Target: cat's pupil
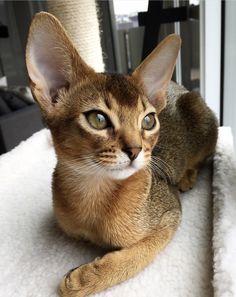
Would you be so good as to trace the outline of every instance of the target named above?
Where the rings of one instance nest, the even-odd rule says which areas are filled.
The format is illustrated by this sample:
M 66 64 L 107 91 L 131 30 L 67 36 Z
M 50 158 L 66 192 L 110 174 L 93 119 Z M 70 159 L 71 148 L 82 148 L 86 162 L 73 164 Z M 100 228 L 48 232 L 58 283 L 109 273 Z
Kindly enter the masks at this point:
M 97 120 L 100 122 L 105 121 L 105 117 L 101 114 L 97 114 Z

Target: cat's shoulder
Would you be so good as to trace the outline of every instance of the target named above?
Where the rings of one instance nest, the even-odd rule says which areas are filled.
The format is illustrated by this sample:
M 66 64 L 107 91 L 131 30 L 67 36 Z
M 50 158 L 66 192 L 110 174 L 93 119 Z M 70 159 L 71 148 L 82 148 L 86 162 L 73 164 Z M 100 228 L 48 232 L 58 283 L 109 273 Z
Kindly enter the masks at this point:
M 173 102 L 177 100 L 179 98 L 184 94 L 190 93 L 189 92 L 186 88 L 181 85 L 178 84 L 173 81 L 171 81 L 168 87 L 167 92 L 167 101 Z

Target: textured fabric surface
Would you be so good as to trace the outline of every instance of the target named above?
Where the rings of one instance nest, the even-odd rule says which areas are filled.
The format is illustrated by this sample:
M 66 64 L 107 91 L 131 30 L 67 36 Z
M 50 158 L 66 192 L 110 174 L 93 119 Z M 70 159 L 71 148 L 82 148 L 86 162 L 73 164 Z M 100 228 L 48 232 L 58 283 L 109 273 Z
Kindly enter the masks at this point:
M 0 157 L 0 230 L 1 234 L 0 251 L 0 269 L 1 273 L 0 286 L 0 295 L 6 297 L 57 297 L 56 288 L 63 275 L 72 268 L 92 260 L 97 256 L 102 255 L 104 251 L 89 244 L 77 242 L 69 238 L 60 231 L 54 219 L 51 198 L 51 176 L 56 160 L 49 131 L 42 130 L 10 152 Z M 211 281 L 213 277 L 212 270 L 212 206 L 211 183 L 211 167 L 208 163 L 202 170 L 195 188 L 181 196 L 183 215 L 182 222 L 173 240 L 149 266 L 136 277 L 124 283 L 96 295 L 103 297 L 152 297 L 156 296 L 167 297 L 171 296 L 178 297 L 209 297 L 213 295 Z M 219 154 L 222 146 L 218 146 L 218 163 L 224 157 L 224 150 Z M 221 234 L 217 234 L 219 245 L 223 244 Z M 220 254 L 222 259 L 228 255 Z M 221 280 L 215 279 L 214 285 Z M 217 187 L 224 187 L 223 183 Z
M 233 140 L 230 128 L 221 128 L 220 140 L 218 144 L 214 160 L 214 176 L 213 183 L 214 205 L 213 209 L 214 211 L 214 232 L 213 239 L 214 261 L 214 281 L 213 281 L 215 296 L 218 297 L 236 297 L 236 162 L 234 158 L 233 144 Z
M 48 11 L 57 17 L 61 22 L 67 31 L 73 41 L 79 52 L 81 56 L 89 66 L 93 67 L 97 72 L 103 72 L 104 68 L 100 38 L 99 22 L 98 19 L 95 0 L 49 0 L 48 3 Z

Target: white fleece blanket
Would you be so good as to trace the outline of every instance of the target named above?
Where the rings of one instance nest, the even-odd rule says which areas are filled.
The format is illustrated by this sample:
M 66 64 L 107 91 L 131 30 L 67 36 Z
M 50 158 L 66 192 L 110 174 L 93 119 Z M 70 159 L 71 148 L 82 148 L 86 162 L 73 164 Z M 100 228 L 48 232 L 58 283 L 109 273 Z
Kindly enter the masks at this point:
M 42 130 L 10 152 L 0 157 L 0 292 L 0 296 L 9 297 L 57 297 L 56 288 L 61 278 L 68 270 L 81 264 L 90 261 L 97 256 L 103 254 L 102 250 L 88 244 L 76 242 L 63 234 L 57 226 L 53 214 L 51 198 L 51 177 L 56 160 L 49 131 Z M 192 191 L 183 194 L 181 198 L 183 214 L 182 222 L 174 238 L 164 251 L 156 257 L 155 261 L 136 277 L 97 295 L 103 297 L 203 297 L 213 296 L 214 288 L 217 297 L 226 297 L 236 296 L 235 258 L 236 244 L 235 238 L 236 214 L 235 197 L 231 193 L 235 178 L 235 168 L 232 162 L 232 137 L 228 128 L 221 128 L 217 151 L 215 159 L 214 188 L 214 220 L 212 207 L 212 181 L 210 164 L 206 165 L 201 172 L 197 184 Z M 214 222 L 213 252 L 212 249 L 212 221 Z M 213 259 L 214 261 L 214 276 L 213 273 Z
M 232 135 L 230 129 L 225 128 L 221 132 L 214 160 L 213 192 L 214 196 L 213 205 L 214 220 L 213 237 L 214 263 L 214 279 L 213 283 L 216 297 L 236 297 L 236 163 L 234 158 L 233 143 Z

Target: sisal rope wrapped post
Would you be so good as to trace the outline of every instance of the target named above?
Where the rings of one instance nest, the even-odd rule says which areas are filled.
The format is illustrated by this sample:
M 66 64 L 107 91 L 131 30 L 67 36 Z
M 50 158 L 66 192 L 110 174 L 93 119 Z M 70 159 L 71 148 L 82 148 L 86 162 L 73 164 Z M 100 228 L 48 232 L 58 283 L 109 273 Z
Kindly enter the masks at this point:
M 84 59 L 87 64 L 93 68 L 98 72 L 104 72 L 104 67 L 100 37 L 99 24 L 95 0 L 48 0 L 48 11 L 58 18 L 61 22 L 67 31 L 82 58 Z

